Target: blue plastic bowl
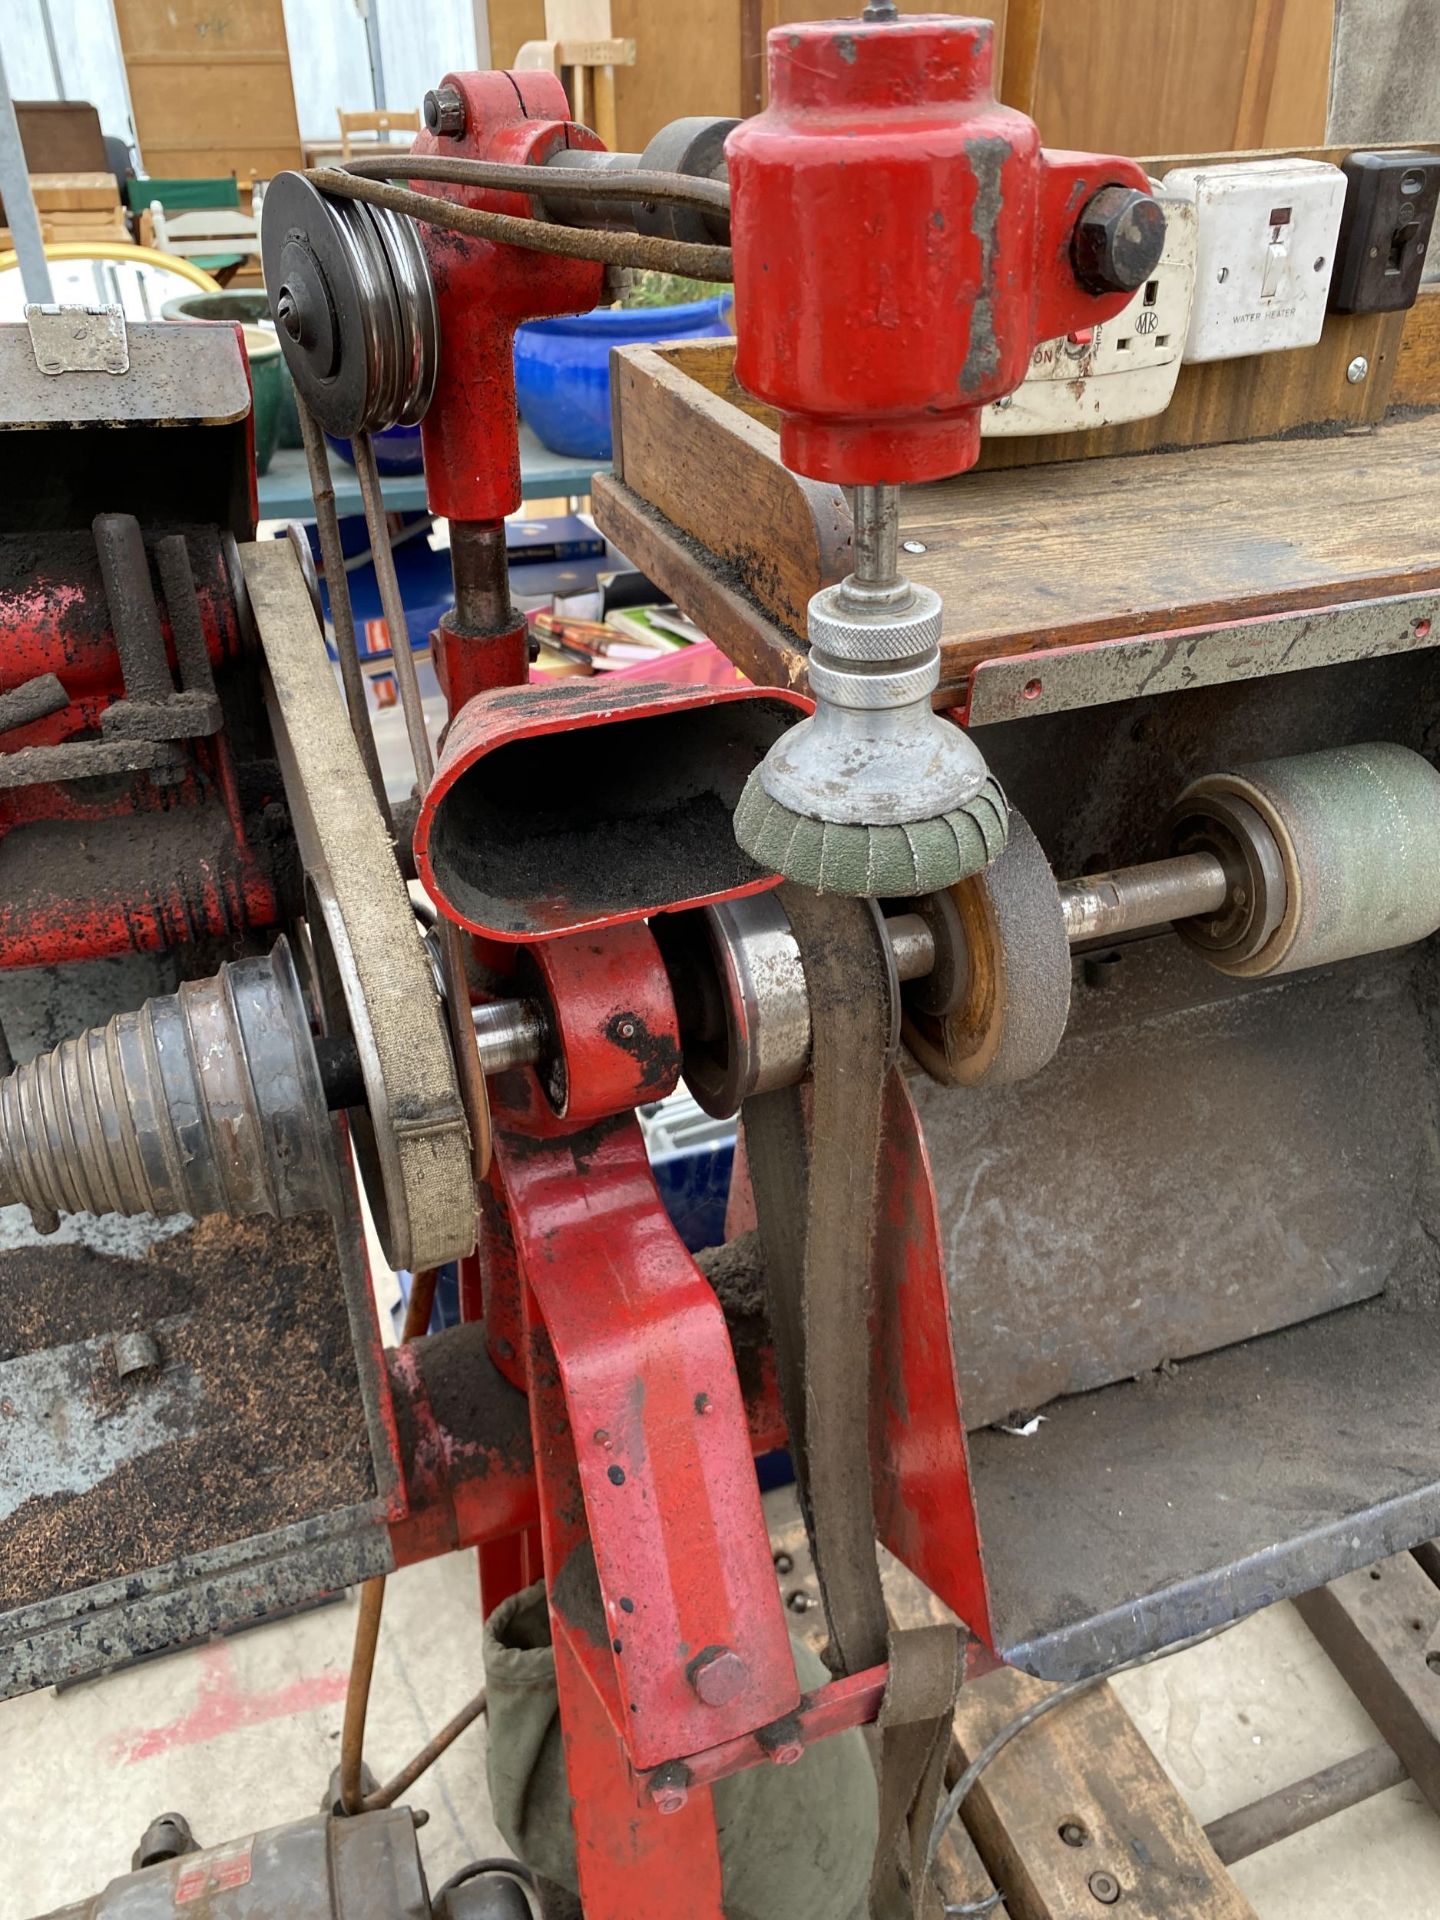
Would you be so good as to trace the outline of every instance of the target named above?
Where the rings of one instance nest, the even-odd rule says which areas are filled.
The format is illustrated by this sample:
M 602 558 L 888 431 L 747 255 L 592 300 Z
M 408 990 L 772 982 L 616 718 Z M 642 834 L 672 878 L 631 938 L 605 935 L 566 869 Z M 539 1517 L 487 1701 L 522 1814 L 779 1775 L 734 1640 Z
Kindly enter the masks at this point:
M 423 472 L 423 460 L 420 425 L 408 426 L 394 426 L 383 429 L 372 436 L 377 469 L 381 474 L 400 475 L 414 475 Z M 326 437 L 332 447 L 350 464 L 354 464 L 351 440 L 326 433 Z
M 612 456 L 609 355 L 612 347 L 623 344 L 724 336 L 732 330 L 728 322 L 729 293 L 705 300 L 666 307 L 603 310 L 525 324 L 517 330 L 515 344 L 516 387 L 521 415 L 546 447 L 561 455 L 607 462 Z

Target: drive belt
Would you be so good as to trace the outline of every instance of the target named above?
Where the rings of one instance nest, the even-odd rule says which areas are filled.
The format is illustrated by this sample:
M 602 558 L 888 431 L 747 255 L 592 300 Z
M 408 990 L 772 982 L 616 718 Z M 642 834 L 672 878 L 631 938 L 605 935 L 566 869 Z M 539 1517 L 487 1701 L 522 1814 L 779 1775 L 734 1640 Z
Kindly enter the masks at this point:
M 798 943 L 807 983 L 812 1033 L 809 1116 L 802 1088 L 788 1088 L 750 1098 L 742 1114 L 765 1264 L 779 1384 L 830 1637 L 825 1658 L 834 1673 L 852 1673 L 888 1661 L 890 1672 L 875 1749 L 880 1801 L 880 1833 L 871 1892 L 871 1914 L 885 1920 L 907 1910 L 918 1916 L 938 1912 L 938 1898 L 924 1870 L 925 1848 L 940 1790 L 963 1654 L 961 1630 L 943 1626 L 891 1633 L 876 1558 L 870 1456 L 872 1258 L 879 1194 L 884 1082 L 891 1065 L 894 978 L 882 923 L 871 903 L 785 886 L 780 893 Z

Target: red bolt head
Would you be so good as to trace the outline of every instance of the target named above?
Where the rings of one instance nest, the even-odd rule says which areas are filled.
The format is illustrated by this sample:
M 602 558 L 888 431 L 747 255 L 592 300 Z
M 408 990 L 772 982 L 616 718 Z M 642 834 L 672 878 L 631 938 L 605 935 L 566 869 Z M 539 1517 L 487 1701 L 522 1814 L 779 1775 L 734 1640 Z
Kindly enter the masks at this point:
M 688 1679 L 698 1697 L 705 1705 L 717 1708 L 728 1704 L 738 1696 L 748 1682 L 748 1670 L 743 1660 L 728 1647 L 710 1647 L 704 1649 L 689 1662 L 686 1670 Z
M 804 1747 L 799 1741 L 783 1743 L 771 1749 L 769 1757 L 773 1764 L 781 1766 L 797 1765 L 803 1757 Z
M 664 1815 L 677 1813 L 684 1809 L 688 1801 L 688 1790 L 682 1786 L 671 1785 L 652 1789 L 652 1800 L 657 1812 Z

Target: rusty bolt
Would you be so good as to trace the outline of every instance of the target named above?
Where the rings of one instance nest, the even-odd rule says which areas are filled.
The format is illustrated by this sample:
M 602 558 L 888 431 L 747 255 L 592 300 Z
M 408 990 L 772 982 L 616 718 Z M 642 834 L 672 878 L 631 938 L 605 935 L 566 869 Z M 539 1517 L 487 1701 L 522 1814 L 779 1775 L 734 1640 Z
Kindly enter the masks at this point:
M 464 99 L 458 89 L 449 85 L 426 92 L 423 104 L 423 118 L 427 130 L 436 135 L 456 137 L 463 135 L 466 129 L 466 109 Z
M 1093 1897 L 1103 1904 L 1110 1905 L 1118 1902 L 1121 1895 L 1121 1887 L 1114 1875 L 1104 1871 L 1097 1871 L 1089 1876 L 1087 1885 Z
M 780 1766 L 791 1766 L 799 1763 L 804 1753 L 803 1745 L 797 1740 L 777 1745 L 770 1750 L 769 1758 L 773 1764 Z
M 731 1649 L 713 1645 L 702 1650 L 687 1663 L 686 1676 L 699 1699 L 709 1707 L 720 1707 L 728 1704 L 736 1698 L 748 1682 L 748 1670 L 743 1660 Z
M 1072 237 L 1071 258 L 1076 280 L 1091 294 L 1135 291 L 1153 273 L 1163 249 L 1166 228 L 1163 210 L 1154 198 L 1133 188 L 1114 186 L 1102 189 L 1090 198 L 1080 215 Z

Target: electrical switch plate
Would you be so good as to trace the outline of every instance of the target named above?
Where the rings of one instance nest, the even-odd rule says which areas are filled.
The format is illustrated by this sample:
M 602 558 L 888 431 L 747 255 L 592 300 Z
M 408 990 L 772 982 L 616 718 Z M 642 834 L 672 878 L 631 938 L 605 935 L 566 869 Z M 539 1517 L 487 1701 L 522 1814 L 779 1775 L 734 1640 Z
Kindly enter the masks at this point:
M 1165 192 L 1195 201 L 1198 218 L 1196 286 L 1183 360 L 1204 362 L 1309 346 L 1318 342 L 1323 328 L 1345 193 L 1345 178 L 1338 168 L 1316 161 L 1278 159 L 1174 169 L 1164 177 Z
M 1013 393 L 984 408 L 981 434 L 996 437 L 1071 432 L 1150 417 L 1166 410 L 1178 376 L 1195 282 L 1197 221 L 1192 202 L 1156 194 L 1166 214 L 1165 246 L 1152 276 L 1115 319 L 1036 345 L 1025 380 Z
M 1409 308 L 1417 297 L 1440 193 L 1440 154 L 1421 151 L 1353 152 L 1343 164 L 1347 188 L 1330 296 L 1331 310 L 1343 313 L 1391 311 Z

